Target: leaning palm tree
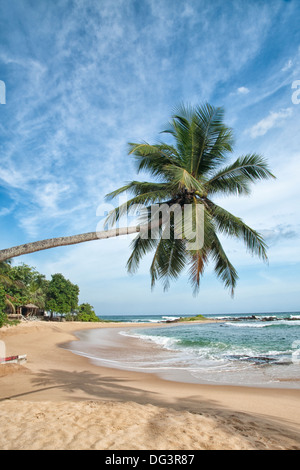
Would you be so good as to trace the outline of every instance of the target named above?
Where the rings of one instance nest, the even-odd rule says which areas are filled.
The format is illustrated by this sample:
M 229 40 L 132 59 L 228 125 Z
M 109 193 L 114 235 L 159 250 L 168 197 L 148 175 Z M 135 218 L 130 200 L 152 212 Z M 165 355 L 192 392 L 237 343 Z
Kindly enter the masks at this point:
M 214 197 L 220 195 L 250 195 L 250 184 L 266 178 L 274 178 L 262 156 L 255 154 L 245 155 L 232 162 L 227 162 L 233 151 L 233 132 L 223 122 L 223 109 L 206 104 L 195 108 L 182 106 L 173 117 L 168 128 L 163 133 L 170 134 L 174 142 L 170 144 L 161 142 L 157 144 L 139 143 L 129 143 L 129 153 L 135 157 L 138 172 L 147 171 L 155 181 L 133 181 L 107 195 L 107 199 L 113 199 L 125 192 L 130 192 L 133 197 L 110 213 L 106 222 L 113 224 L 126 214 L 140 205 L 146 206 L 144 213 L 144 223 L 148 224 L 148 234 L 140 232 L 132 243 L 132 252 L 127 264 L 129 272 L 133 273 L 138 269 L 141 259 L 149 252 L 154 252 L 150 269 L 152 285 L 158 280 L 162 280 L 166 290 L 169 286 L 170 281 L 177 278 L 185 269 L 189 269 L 190 279 L 196 293 L 199 289 L 200 279 L 204 272 L 205 267 L 210 261 L 214 263 L 214 269 L 217 275 L 233 295 L 238 277 L 236 270 L 229 260 L 220 241 L 220 233 L 236 238 L 242 239 L 249 251 L 267 261 L 266 246 L 261 235 L 244 223 L 242 219 L 232 214 L 213 201 Z M 157 213 L 151 209 L 159 204 L 165 205 L 170 208 L 175 204 L 180 207 L 183 215 L 192 206 L 194 210 L 190 213 L 195 215 L 197 206 L 203 208 L 204 243 L 196 249 L 190 249 L 184 226 L 180 237 L 176 237 L 176 222 L 171 212 L 167 223 L 161 217 L 154 236 L 152 222 L 157 219 Z M 169 236 L 164 236 L 167 229 Z
M 266 245 L 261 235 L 244 223 L 242 219 L 232 214 L 218 205 L 213 199 L 219 195 L 250 195 L 250 184 L 273 177 L 264 158 L 256 154 L 245 155 L 232 162 L 230 160 L 233 150 L 233 134 L 231 129 L 224 124 L 224 113 L 222 108 L 215 108 L 208 104 L 196 107 L 181 107 L 173 116 L 168 129 L 162 132 L 170 135 L 173 140 L 173 145 L 166 143 L 151 144 L 145 143 L 129 143 L 129 152 L 136 160 L 138 172 L 147 171 L 154 180 L 145 182 L 133 181 L 108 195 L 108 199 L 113 199 L 125 192 L 131 192 L 133 196 L 129 201 L 109 213 L 108 222 L 113 224 L 138 205 L 145 207 L 147 216 L 136 226 L 94 232 L 39 241 L 0 250 L 0 261 L 30 253 L 51 248 L 124 235 L 138 233 L 132 245 L 132 252 L 127 265 L 130 272 L 136 271 L 143 256 L 153 250 L 154 254 L 150 270 L 153 286 L 157 280 L 162 280 L 167 289 L 171 280 L 175 279 L 188 266 L 192 284 L 197 292 L 206 265 L 212 260 L 217 275 L 225 285 L 233 293 L 238 278 L 236 270 L 229 260 L 220 241 L 220 234 L 242 239 L 249 251 L 267 262 Z M 158 225 L 153 227 L 153 212 L 151 208 L 162 203 L 170 208 L 176 203 L 184 214 L 189 206 L 195 209 L 202 207 L 204 215 L 204 244 L 197 249 L 190 249 L 186 227 L 183 227 L 182 237 L 177 237 L 178 223 L 171 214 L 169 223 L 165 223 L 160 217 Z M 164 236 L 167 229 L 169 236 Z M 191 214 L 198 213 L 194 209 Z M 151 236 L 154 228 L 155 236 Z

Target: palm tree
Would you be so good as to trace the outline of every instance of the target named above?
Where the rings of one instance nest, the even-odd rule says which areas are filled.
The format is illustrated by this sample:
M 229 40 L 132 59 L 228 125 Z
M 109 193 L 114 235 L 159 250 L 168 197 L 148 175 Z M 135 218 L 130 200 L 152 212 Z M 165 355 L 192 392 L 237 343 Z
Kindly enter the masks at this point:
M 0 283 L 6 284 L 7 285 L 11 285 L 12 283 L 12 282 L 8 274 L 9 274 L 10 264 L 11 266 L 11 261 L 12 260 L 8 259 L 4 261 L 0 261 Z
M 11 263 L 10 259 L 0 263 L 0 286 L 5 287 L 12 286 L 15 282 L 11 280 L 9 276 L 9 272 Z M 6 293 L 5 296 L 5 307 L 13 313 L 15 313 L 15 307 L 11 300 L 11 299 Z M 5 293 L 5 288 L 4 291 Z
M 157 228 L 155 237 L 150 237 L 150 224 L 147 238 L 140 232 L 132 243 L 132 253 L 127 264 L 129 272 L 133 273 L 138 269 L 140 261 L 148 252 L 154 251 L 150 272 L 153 286 L 158 279 L 163 281 L 165 290 L 169 287 L 170 280 L 175 279 L 188 267 L 191 281 L 195 292 L 199 290 L 200 279 L 208 262 L 212 261 L 217 275 L 233 295 L 238 277 L 236 270 L 229 260 L 220 241 L 219 235 L 223 234 L 243 240 L 250 252 L 267 261 L 266 246 L 261 235 L 247 225 L 242 220 L 221 207 L 212 200 L 216 195 L 250 195 L 250 184 L 266 178 L 274 178 L 262 156 L 255 154 L 244 155 L 233 162 L 226 163 L 233 150 L 233 131 L 223 123 L 223 109 L 206 104 L 195 108 L 182 106 L 173 117 L 167 130 L 162 132 L 172 135 L 175 145 L 160 143 L 152 145 L 147 143 L 129 143 L 129 153 L 135 157 L 138 172 L 145 171 L 155 178 L 154 182 L 133 181 L 109 194 L 107 199 L 113 199 L 125 192 L 131 192 L 134 197 L 110 213 L 107 221 L 114 224 L 124 213 L 128 213 L 139 204 L 147 206 L 147 222 L 151 224 L 153 217 L 151 210 L 155 204 L 164 204 L 171 208 L 176 203 L 184 213 L 192 205 L 195 212 L 198 205 L 204 210 L 204 243 L 200 248 L 192 250 L 187 249 L 187 237 L 175 237 L 176 225 L 173 217 L 166 223 L 161 222 Z M 171 236 L 164 236 L 166 229 Z
M 233 151 L 233 134 L 231 129 L 224 124 L 224 111 L 207 104 L 198 107 L 181 107 L 173 116 L 168 129 L 162 132 L 170 135 L 175 144 L 161 143 L 152 145 L 147 143 L 129 143 L 129 152 L 136 160 L 138 172 L 147 171 L 155 181 L 145 182 L 133 181 L 108 195 L 108 199 L 113 199 L 127 191 L 133 194 L 133 198 L 111 212 L 107 221 L 113 224 L 119 220 L 123 214 L 129 213 L 138 204 L 147 207 L 147 218 L 136 226 L 70 236 L 39 241 L 6 249 L 0 251 L 0 261 L 25 254 L 50 248 L 129 234 L 138 233 L 132 245 L 133 250 L 127 265 L 130 272 L 136 271 L 143 256 L 153 249 L 154 255 L 150 271 L 153 286 L 159 278 L 167 289 L 171 279 L 175 279 L 188 266 L 194 291 L 198 291 L 200 279 L 208 262 L 212 260 L 217 277 L 233 292 L 238 278 L 236 270 L 229 260 L 221 243 L 219 236 L 223 234 L 243 240 L 250 252 L 267 262 L 266 245 L 261 235 L 245 224 L 243 220 L 227 211 L 212 201 L 215 195 L 250 195 L 250 184 L 263 179 L 274 178 L 268 167 L 266 160 L 258 154 L 251 154 L 240 157 L 233 162 L 228 161 Z M 145 237 L 145 230 L 150 235 L 150 226 L 153 230 L 151 207 L 163 203 L 171 208 L 175 204 L 180 205 L 183 214 L 190 205 L 194 210 L 199 206 L 204 210 L 204 243 L 201 248 L 194 250 L 188 249 L 187 237 L 177 238 L 176 233 L 177 228 L 172 214 L 167 228 L 161 220 L 156 229 L 156 237 Z M 169 237 L 164 236 L 166 228 L 171 232 Z

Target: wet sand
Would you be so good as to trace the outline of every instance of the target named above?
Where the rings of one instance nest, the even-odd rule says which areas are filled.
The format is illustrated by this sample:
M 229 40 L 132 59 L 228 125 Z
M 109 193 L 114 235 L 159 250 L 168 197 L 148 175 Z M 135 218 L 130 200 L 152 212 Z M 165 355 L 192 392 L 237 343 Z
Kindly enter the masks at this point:
M 120 324 L 49 323 L 43 322 L 31 322 L 0 330 L 0 340 L 5 342 L 7 355 L 27 354 L 28 360 L 25 365 L 0 365 L 0 449 L 154 449 L 158 450 L 179 449 L 300 449 L 300 390 L 204 385 L 165 380 L 153 374 L 96 365 L 86 358 L 75 354 L 65 348 L 66 344 L 77 339 L 74 334 L 79 331 L 98 328 L 120 328 Z M 106 349 L 116 347 L 108 329 Z M 134 326 L 122 324 L 122 329 Z M 139 324 L 134 327 L 146 326 Z

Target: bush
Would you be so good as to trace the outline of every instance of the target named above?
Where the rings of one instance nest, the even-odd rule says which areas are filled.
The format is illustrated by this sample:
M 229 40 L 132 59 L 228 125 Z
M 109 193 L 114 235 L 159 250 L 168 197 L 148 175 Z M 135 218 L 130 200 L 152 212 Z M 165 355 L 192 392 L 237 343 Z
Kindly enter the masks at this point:
M 197 316 L 185 317 L 181 318 L 180 321 L 192 321 L 207 320 L 207 318 L 206 318 L 202 315 L 195 315 Z
M 84 303 L 79 306 L 79 311 L 77 315 L 77 321 L 88 322 L 99 322 L 99 318 L 97 317 L 93 308 L 90 304 L 86 303 Z
M 5 312 L 6 303 L 5 302 L 6 298 L 4 289 L 2 285 L 0 285 L 0 328 L 8 322 L 7 316 Z

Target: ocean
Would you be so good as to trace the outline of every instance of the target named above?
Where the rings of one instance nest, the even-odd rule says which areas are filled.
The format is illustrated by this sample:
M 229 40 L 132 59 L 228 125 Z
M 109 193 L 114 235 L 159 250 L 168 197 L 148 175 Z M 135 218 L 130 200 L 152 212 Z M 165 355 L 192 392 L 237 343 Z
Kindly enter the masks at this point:
M 174 323 L 166 325 L 160 322 L 172 322 L 180 317 L 176 315 L 152 315 L 102 316 L 100 318 L 120 322 L 120 326 L 116 333 L 119 339 L 132 341 L 116 356 L 109 357 L 109 347 L 104 351 L 105 342 L 101 332 L 93 334 L 85 331 L 84 340 L 76 342 L 76 353 L 87 356 L 97 364 L 154 373 L 168 380 L 207 384 L 300 388 L 300 312 L 290 312 L 276 313 L 272 313 L 205 315 L 205 317 L 219 322 L 207 324 L 188 324 Z M 148 323 L 147 327 L 122 328 L 123 322 Z M 80 344 L 86 344 L 81 350 Z M 131 348 L 132 344 L 140 346 Z M 142 344 L 146 349 L 140 348 Z M 188 316 L 183 314 L 181 318 Z

